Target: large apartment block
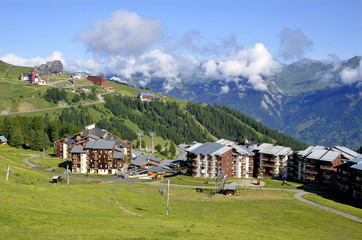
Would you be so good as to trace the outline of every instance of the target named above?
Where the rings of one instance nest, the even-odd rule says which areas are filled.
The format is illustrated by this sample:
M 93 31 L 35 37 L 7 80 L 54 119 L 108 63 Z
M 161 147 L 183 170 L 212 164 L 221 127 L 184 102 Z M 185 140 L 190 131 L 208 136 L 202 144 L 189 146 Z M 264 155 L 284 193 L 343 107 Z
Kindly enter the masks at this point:
M 318 185 L 332 185 L 334 174 L 336 171 L 335 167 L 343 163 L 342 156 L 341 152 L 330 149 L 323 146 L 311 146 L 303 151 L 299 151 L 294 157 L 290 163 L 290 170 L 288 176 L 291 178 L 301 180 L 310 183 Z
M 254 154 L 249 150 L 240 146 L 238 146 L 232 143 L 226 143 L 214 142 L 216 143 L 207 142 L 205 143 L 197 143 L 187 149 L 188 172 L 194 177 L 215 178 L 223 170 L 228 178 L 233 178 L 235 177 L 242 178 L 252 177 L 253 156 Z
M 254 167 L 254 176 L 257 177 L 280 178 L 286 178 L 287 176 L 288 170 L 287 166 L 289 158 L 292 156 L 294 151 L 289 147 L 280 146 L 267 143 L 263 143 L 257 147 L 253 150 L 255 154 Z
M 336 185 L 338 190 L 344 192 L 347 196 L 362 200 L 362 154 L 354 158 L 353 158 L 340 165 L 336 167 L 337 171 Z
M 55 143 L 55 153 L 58 158 L 71 159 L 72 163 L 72 171 L 75 172 L 97 174 L 114 174 L 123 167 L 124 157 L 130 154 L 131 143 L 129 142 L 120 140 L 118 137 L 103 129 L 97 129 L 94 124 L 86 127 L 84 131 L 60 140 Z

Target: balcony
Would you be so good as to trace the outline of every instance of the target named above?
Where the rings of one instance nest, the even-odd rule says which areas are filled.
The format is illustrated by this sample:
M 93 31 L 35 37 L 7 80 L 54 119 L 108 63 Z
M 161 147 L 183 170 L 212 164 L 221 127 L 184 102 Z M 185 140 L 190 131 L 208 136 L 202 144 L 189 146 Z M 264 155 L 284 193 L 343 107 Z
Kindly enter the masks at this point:
M 327 170 L 333 170 L 332 166 L 326 166 L 322 165 L 321 164 L 320 169 Z
M 305 175 L 305 178 L 309 180 L 315 180 L 315 176 L 307 175 Z
M 306 169 L 307 174 L 308 173 L 317 174 L 319 173 L 315 170 L 311 169 Z
M 266 163 L 262 162 L 261 165 L 262 166 L 272 167 L 276 167 L 276 165 L 271 163 Z

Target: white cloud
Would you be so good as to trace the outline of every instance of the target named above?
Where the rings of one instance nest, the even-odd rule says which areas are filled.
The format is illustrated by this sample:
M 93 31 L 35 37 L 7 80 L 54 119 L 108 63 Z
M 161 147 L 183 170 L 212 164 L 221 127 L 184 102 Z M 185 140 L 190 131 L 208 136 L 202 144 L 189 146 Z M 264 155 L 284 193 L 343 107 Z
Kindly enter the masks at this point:
M 357 86 L 362 86 L 362 61 L 361 59 L 358 67 L 353 69 L 351 68 L 347 68 L 341 71 L 340 76 L 341 81 L 345 84 L 351 85 L 355 83 L 357 83 Z
M 117 55 L 121 54 L 132 55 L 136 55 L 140 54 L 150 46 L 156 42 L 161 38 L 163 27 L 162 22 L 156 19 L 141 19 L 140 16 L 135 13 L 129 12 L 126 10 L 120 10 L 113 12 L 110 17 L 104 20 L 94 23 L 91 28 L 91 31 L 86 33 L 83 32 L 78 35 L 78 39 L 82 41 L 86 44 L 89 51 L 103 55 Z
M 30 63 L 32 67 L 48 61 L 57 59 L 62 60 L 65 70 L 72 72 L 86 72 L 94 75 L 101 74 L 114 76 L 114 80 L 118 81 L 121 79 L 131 81 L 135 75 L 140 76 L 139 83 L 141 86 L 145 86 L 155 79 L 159 79 L 163 81 L 163 89 L 167 92 L 171 90 L 185 79 L 189 78 L 197 80 L 202 79 L 218 80 L 225 83 L 230 82 L 235 82 L 239 91 L 243 91 L 249 87 L 262 91 L 266 90 L 267 86 L 263 78 L 267 77 L 280 70 L 280 64 L 274 60 L 269 52 L 260 42 L 251 48 L 232 53 L 224 59 L 210 59 L 202 64 L 194 56 L 183 54 L 178 56 L 169 54 L 161 50 L 153 50 L 137 56 L 124 56 L 120 55 L 102 56 L 95 59 L 77 59 L 73 61 L 65 60 L 61 52 L 55 52 L 50 56 L 46 58 L 39 57 L 32 59 L 25 59 L 12 54 L 8 54 L 0 59 L 16 65 L 26 65 Z M 230 90 L 225 86 L 221 91 L 226 93 Z
M 221 87 L 221 91 L 220 94 L 227 94 L 228 93 L 230 89 L 228 85 L 225 85 Z
M 26 59 L 11 53 L 4 56 L 0 58 L 0 60 L 13 65 L 22 66 L 35 67 L 45 63 L 48 61 L 60 60 L 64 66 L 65 65 L 67 64 L 65 58 L 64 60 L 63 55 L 62 53 L 58 51 L 54 51 L 51 55 L 45 58 L 39 57 L 39 56 L 34 58 Z
M 305 36 L 303 32 L 299 29 L 294 30 L 287 28 L 286 28 L 281 31 L 280 38 L 280 51 L 282 56 L 285 60 L 298 59 L 302 58 L 306 52 L 311 51 L 311 49 L 313 45 L 313 41 L 312 41 Z
M 210 60 L 201 66 L 204 68 L 204 78 L 225 79 L 227 82 L 232 81 L 236 82 L 238 86 L 242 86 L 242 80 L 240 77 L 246 78 L 248 82 L 255 90 L 264 91 L 268 88 L 262 77 L 267 77 L 279 71 L 281 67 L 280 63 L 274 60 L 263 44 L 259 43 L 252 47 L 247 49 L 232 53 L 224 59 L 218 60 L 217 64 L 215 60 Z

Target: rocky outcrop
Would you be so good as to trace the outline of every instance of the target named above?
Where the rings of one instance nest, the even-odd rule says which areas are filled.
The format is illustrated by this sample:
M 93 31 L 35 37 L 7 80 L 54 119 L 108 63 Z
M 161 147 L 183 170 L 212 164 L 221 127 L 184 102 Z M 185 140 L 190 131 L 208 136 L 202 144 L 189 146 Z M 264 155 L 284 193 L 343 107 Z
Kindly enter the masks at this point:
M 53 61 L 49 61 L 45 63 L 47 64 L 42 64 L 33 70 L 36 72 L 40 75 L 51 75 L 56 74 L 54 75 L 62 74 L 64 71 L 63 65 L 60 60 L 57 60 Z

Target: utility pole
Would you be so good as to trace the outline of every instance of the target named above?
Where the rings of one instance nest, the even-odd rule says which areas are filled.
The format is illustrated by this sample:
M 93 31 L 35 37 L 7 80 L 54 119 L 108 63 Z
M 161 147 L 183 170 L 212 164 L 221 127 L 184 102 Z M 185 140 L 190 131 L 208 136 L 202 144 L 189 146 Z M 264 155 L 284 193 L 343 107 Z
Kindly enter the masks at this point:
M 6 183 L 8 180 L 9 172 L 11 171 L 13 174 L 14 172 L 10 167 L 9 165 L 8 167 L 6 179 Z
M 169 185 L 170 181 L 168 178 L 167 192 L 167 204 L 166 215 L 169 215 Z
M 43 157 L 45 160 L 45 149 L 43 147 Z
M 139 139 L 140 143 L 140 151 L 142 148 L 141 137 L 145 135 L 144 134 L 143 132 L 137 132 L 137 136 L 138 136 L 140 140 Z
M 154 153 L 154 142 L 153 137 L 157 136 L 156 135 L 156 132 L 149 132 L 150 137 L 151 135 L 152 141 L 152 153 Z
M 70 175 L 69 172 L 70 172 L 68 168 L 69 168 L 69 165 L 67 165 L 66 175 L 67 183 L 68 185 L 70 181 L 69 177 L 70 179 Z

